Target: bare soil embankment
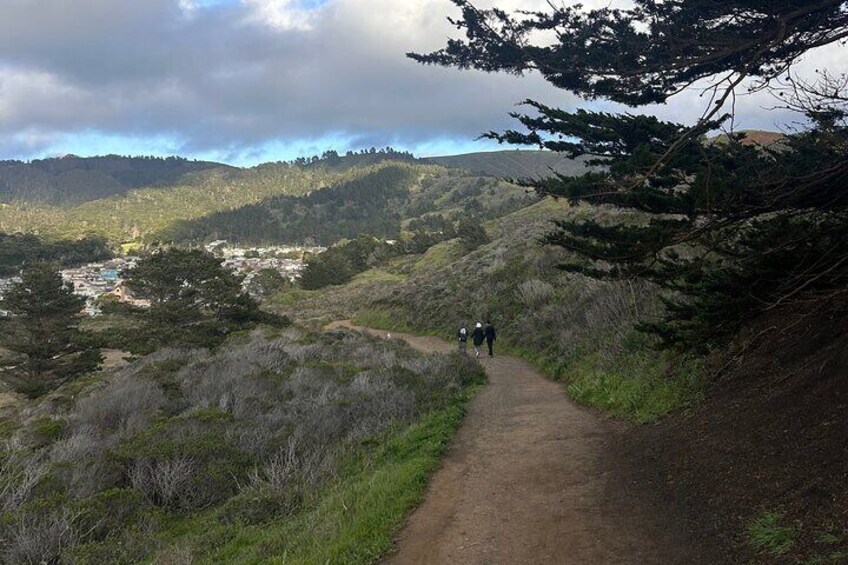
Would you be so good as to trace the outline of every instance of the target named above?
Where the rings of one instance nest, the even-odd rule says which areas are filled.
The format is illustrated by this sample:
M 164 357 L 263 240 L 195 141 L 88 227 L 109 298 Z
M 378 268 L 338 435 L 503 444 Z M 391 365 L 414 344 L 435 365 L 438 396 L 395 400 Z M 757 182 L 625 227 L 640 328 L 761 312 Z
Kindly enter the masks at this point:
M 655 426 L 624 431 L 620 442 L 645 471 L 644 479 L 664 484 L 670 499 L 683 502 L 696 519 L 703 538 L 715 538 L 726 552 L 722 562 L 733 563 L 848 563 L 848 301 L 791 308 L 772 313 L 752 327 L 730 355 L 720 360 L 725 369 L 704 404 L 687 414 L 668 418 Z M 780 515 L 782 524 L 795 529 L 793 548 L 782 557 L 756 552 L 746 540 L 750 520 L 766 511 Z

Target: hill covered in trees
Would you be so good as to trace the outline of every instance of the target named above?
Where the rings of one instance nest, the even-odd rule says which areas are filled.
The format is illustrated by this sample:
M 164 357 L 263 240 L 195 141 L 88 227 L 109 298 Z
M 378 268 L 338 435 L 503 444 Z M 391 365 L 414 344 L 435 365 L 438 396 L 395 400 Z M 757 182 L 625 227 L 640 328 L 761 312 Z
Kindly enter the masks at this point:
M 172 226 L 178 221 L 198 218 L 217 212 L 259 202 L 269 197 L 284 194 L 295 195 L 308 193 L 343 180 L 355 178 L 365 172 L 358 169 L 345 172 L 337 172 L 299 167 L 283 163 L 273 163 L 246 169 L 218 169 L 183 178 L 180 185 L 135 189 L 125 193 L 65 207 L 26 202 L 15 202 L 0 205 L 0 230 L 7 233 L 34 232 L 53 238 L 73 238 L 94 234 L 107 238 L 113 243 L 129 241 L 147 242 L 152 235 Z
M 162 240 L 187 243 L 222 239 L 255 243 L 279 243 L 308 242 L 325 245 L 366 234 L 385 239 L 399 239 L 418 236 L 419 243 L 426 246 L 425 238 L 444 239 L 448 225 L 466 218 L 480 218 L 495 217 L 527 205 L 533 199 L 522 189 L 494 178 L 482 177 L 440 167 L 393 162 L 364 169 L 352 169 L 348 172 L 361 171 L 362 175 L 301 196 L 280 195 L 236 209 L 217 213 L 191 221 L 182 221 L 159 235 Z
M 0 201 L 7 202 L 20 201 L 58 205 L 70 205 L 125 194 L 132 189 L 179 184 L 186 175 L 213 170 L 233 170 L 229 166 L 214 162 L 192 161 L 178 157 L 126 157 L 114 155 L 86 158 L 69 155 L 59 158 L 40 159 L 27 162 L 11 160 L 0 162 Z
M 423 158 L 423 161 L 445 167 L 466 170 L 470 172 L 486 176 L 514 179 L 536 179 L 548 177 L 554 172 L 568 176 L 582 175 L 587 172 L 586 158 L 573 159 L 552 151 L 530 150 L 507 150 L 503 151 L 482 152 L 459 155 Z
M 51 239 L 73 239 L 93 235 L 105 238 L 111 242 L 196 241 L 219 238 L 263 242 L 332 241 L 365 233 L 391 238 L 399 237 L 404 224 L 432 213 L 492 217 L 515 208 L 526 195 L 516 187 L 504 191 L 505 184 L 493 177 L 521 178 L 538 174 L 552 165 L 564 174 L 583 168 L 561 159 L 551 160 L 552 152 L 516 151 L 432 159 L 415 159 L 411 154 L 387 148 L 340 154 L 333 151 L 289 162 L 270 163 L 244 169 L 177 158 L 69 157 L 28 162 L 8 161 L 0 163 L 0 233 L 35 233 Z

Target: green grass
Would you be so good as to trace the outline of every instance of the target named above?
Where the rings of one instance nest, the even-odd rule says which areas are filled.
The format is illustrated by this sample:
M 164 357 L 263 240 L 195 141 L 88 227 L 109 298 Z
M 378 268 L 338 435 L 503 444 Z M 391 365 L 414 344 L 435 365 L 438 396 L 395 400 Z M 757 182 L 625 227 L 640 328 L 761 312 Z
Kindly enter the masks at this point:
M 748 528 L 748 536 L 749 542 L 755 549 L 775 557 L 788 553 L 795 545 L 797 530 L 794 526 L 782 526 L 780 516 L 773 512 L 764 512 L 751 523 Z
M 367 309 L 359 311 L 352 321 L 355 325 L 363 326 L 374 329 L 387 330 L 421 335 L 429 333 L 421 328 L 413 327 L 405 322 L 395 314 L 389 310 L 377 309 Z
M 665 357 L 652 352 L 627 354 L 611 364 L 600 363 L 595 355 L 586 355 L 570 366 L 568 373 L 568 393 L 576 401 L 599 409 L 607 413 L 641 424 L 654 422 L 662 417 L 687 405 L 697 398 L 705 378 L 703 370 L 696 362 Z M 672 369 L 669 364 L 683 362 Z
M 414 267 L 414 271 L 432 271 L 449 265 L 462 255 L 462 245 L 458 238 L 440 243 L 428 249 L 420 259 L 416 263 Z
M 320 294 L 321 291 L 304 290 L 296 287 L 292 287 L 274 296 L 269 302 L 274 306 L 278 306 L 282 307 L 289 306 L 306 299 L 312 298 Z
M 371 269 L 356 275 L 349 284 L 353 285 L 377 282 L 386 282 L 391 283 L 404 281 L 407 277 L 404 275 L 396 273 L 392 273 L 379 269 Z
M 317 505 L 292 518 L 258 526 L 220 525 L 212 514 L 171 524 L 169 540 L 172 545 L 163 550 L 157 558 L 164 558 L 182 548 L 194 555 L 197 563 L 283 564 L 347 564 L 372 563 L 390 549 L 393 536 L 402 526 L 406 516 L 421 500 L 429 477 L 464 416 L 464 407 L 473 392 L 469 392 L 442 409 L 425 416 L 422 420 L 390 438 L 373 456 L 363 460 L 319 497 Z

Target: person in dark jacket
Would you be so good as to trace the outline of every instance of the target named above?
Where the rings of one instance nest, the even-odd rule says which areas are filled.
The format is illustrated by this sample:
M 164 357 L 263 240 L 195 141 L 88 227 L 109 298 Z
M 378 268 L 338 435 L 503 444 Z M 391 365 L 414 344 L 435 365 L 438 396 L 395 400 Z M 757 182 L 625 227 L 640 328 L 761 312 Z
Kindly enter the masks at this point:
M 493 356 L 493 344 L 496 338 L 496 330 L 491 321 L 487 321 L 486 326 L 484 330 L 485 339 L 488 347 L 488 354 L 490 357 Z
M 472 339 L 475 351 L 476 357 L 480 357 L 480 347 L 485 339 L 485 335 L 482 324 L 483 323 L 477 322 L 476 326 L 472 334 Z
M 459 344 L 459 350 L 462 354 L 467 355 L 467 342 L 469 335 L 469 333 L 465 325 L 462 325 L 457 332 L 457 336 Z

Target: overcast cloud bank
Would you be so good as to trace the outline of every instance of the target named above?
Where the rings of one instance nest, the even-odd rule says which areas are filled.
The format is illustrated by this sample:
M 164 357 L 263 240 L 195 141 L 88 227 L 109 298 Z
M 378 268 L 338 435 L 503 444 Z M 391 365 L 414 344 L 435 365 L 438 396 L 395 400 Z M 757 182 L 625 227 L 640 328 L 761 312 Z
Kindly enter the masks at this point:
M 516 103 L 528 97 L 571 109 L 578 103 L 572 95 L 551 88 L 536 76 L 520 78 L 421 66 L 405 58 L 405 52 L 437 50 L 454 31 L 444 18 L 456 8 L 444 0 L 8 0 L 0 4 L 0 157 L 30 158 L 53 153 L 176 153 L 245 163 L 310 154 L 333 146 L 341 149 L 391 145 L 420 152 L 435 153 L 472 149 L 471 141 L 482 132 L 512 126 L 507 114 Z M 782 119 L 761 109 L 767 102 L 752 98 L 739 101 L 750 113 L 745 127 L 772 127 Z M 657 111 L 668 118 L 691 119 L 697 110 L 690 93 Z M 544 0 L 489 1 L 505 8 L 544 8 Z M 825 55 L 843 68 L 846 57 L 835 49 Z

